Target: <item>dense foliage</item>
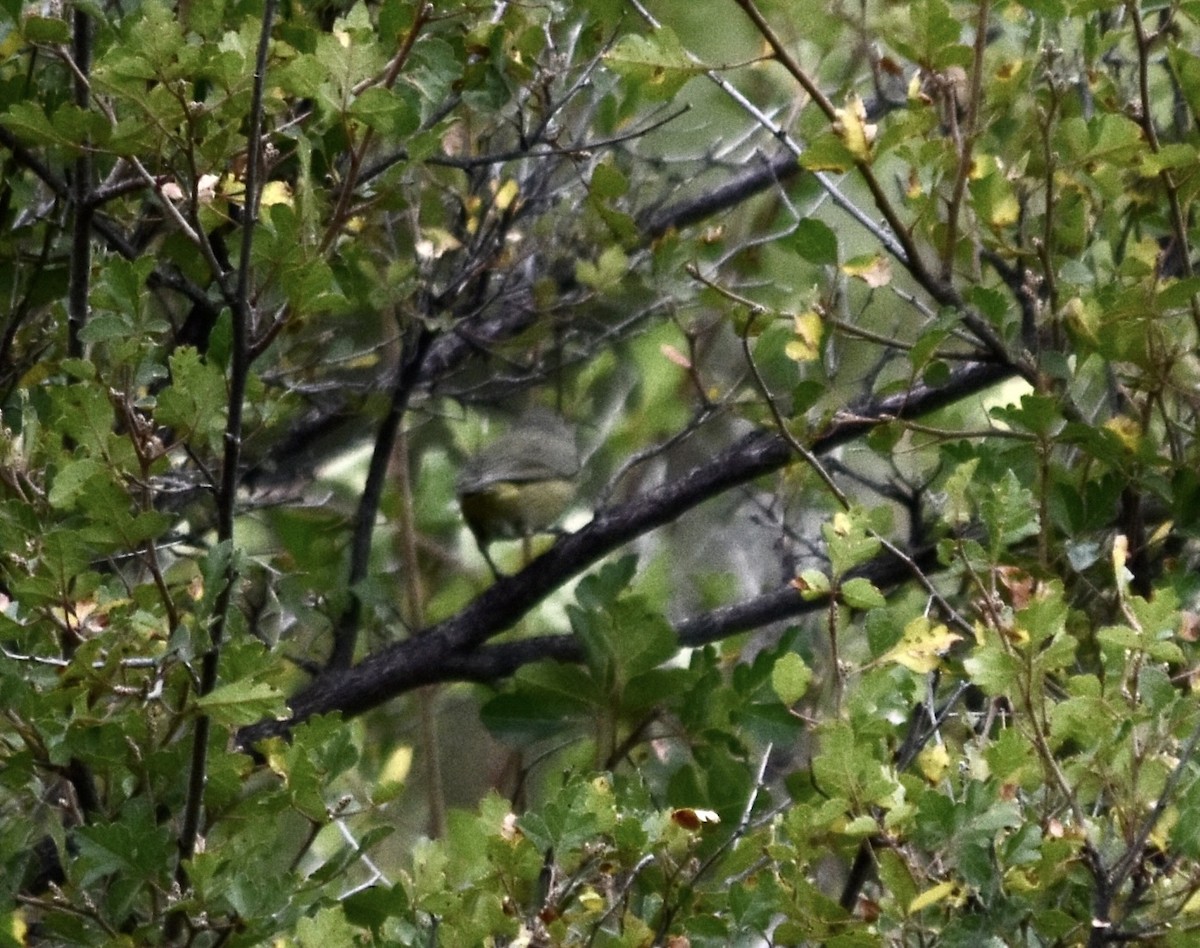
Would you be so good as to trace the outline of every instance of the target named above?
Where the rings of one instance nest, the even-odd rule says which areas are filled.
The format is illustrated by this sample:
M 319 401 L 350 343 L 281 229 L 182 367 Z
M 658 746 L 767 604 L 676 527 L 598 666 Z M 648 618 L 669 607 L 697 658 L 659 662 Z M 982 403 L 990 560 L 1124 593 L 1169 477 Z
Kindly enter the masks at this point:
M 1009 0 L 832 3 L 788 0 L 285 3 L 267 0 L 34 4 L 0 1 L 0 763 L 0 944 L 475 944 L 1189 945 L 1200 935 L 1200 709 L 1197 705 L 1200 321 L 1193 201 L 1200 179 L 1200 3 Z M 493 546 L 489 571 L 455 504 L 456 472 L 533 405 L 558 411 L 576 431 L 585 462 L 563 533 Z

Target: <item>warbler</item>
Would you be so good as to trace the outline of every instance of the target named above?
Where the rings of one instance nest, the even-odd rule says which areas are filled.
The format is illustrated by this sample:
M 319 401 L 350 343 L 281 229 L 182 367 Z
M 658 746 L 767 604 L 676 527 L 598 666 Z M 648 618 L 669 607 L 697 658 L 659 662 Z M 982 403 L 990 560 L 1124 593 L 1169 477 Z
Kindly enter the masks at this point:
M 487 549 L 492 541 L 518 539 L 523 541 L 525 562 L 530 558 L 530 538 L 554 525 L 573 500 L 580 467 L 580 459 L 574 433 L 562 418 L 548 409 L 534 408 L 524 413 L 507 432 L 468 459 L 458 475 L 456 490 L 463 516 L 493 574 L 501 575 Z

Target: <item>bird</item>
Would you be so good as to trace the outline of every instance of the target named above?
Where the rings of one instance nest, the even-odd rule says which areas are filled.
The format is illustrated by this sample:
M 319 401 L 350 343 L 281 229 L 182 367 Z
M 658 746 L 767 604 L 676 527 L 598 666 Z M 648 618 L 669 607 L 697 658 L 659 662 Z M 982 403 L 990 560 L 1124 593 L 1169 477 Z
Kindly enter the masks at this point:
M 574 432 L 561 416 L 547 408 L 535 407 L 522 414 L 508 431 L 467 459 L 460 470 L 456 485 L 456 493 L 464 519 L 493 575 L 499 578 L 501 574 L 489 552 L 489 545 L 496 540 L 522 540 L 525 563 L 531 558 L 531 537 L 548 530 L 560 519 L 574 499 L 581 463 Z

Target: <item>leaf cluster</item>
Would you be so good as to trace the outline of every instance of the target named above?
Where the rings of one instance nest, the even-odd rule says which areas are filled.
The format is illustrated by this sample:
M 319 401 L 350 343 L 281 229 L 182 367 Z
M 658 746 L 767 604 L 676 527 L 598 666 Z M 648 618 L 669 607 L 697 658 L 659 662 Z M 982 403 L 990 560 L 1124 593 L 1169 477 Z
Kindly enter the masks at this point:
M 78 4 L 66 12 L 9 2 L 0 14 L 0 727 L 0 944 L 945 944 L 1191 944 L 1200 914 L 1200 713 L 1196 710 L 1200 300 L 1192 206 L 1200 183 L 1200 10 L 1193 2 L 674 3 L 184 3 Z M 455 504 L 462 468 L 514 424 L 550 410 L 564 417 L 585 460 L 563 525 L 479 556 Z

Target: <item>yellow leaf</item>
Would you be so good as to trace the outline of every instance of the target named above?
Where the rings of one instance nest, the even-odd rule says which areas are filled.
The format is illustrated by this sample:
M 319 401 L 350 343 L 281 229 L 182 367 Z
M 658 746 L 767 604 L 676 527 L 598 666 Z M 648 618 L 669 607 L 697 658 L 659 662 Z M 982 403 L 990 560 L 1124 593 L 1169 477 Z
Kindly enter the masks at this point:
M 586 914 L 596 914 L 606 909 L 607 905 L 602 895 L 593 888 L 589 886 L 583 889 L 577 897 Z
M 866 122 L 866 112 L 862 99 L 856 95 L 850 95 L 845 108 L 835 110 L 836 119 L 833 124 L 833 130 L 842 140 L 846 147 L 856 159 L 865 162 L 869 160 L 871 148 L 877 133 L 877 126 Z
M 797 362 L 810 362 L 819 358 L 822 329 L 821 315 L 813 309 L 794 316 L 794 338 L 785 345 L 785 355 Z
M 1023 64 L 1022 60 L 1017 59 L 1002 64 L 995 72 L 996 78 L 1001 81 L 1008 81 L 1019 75 Z
M 910 103 L 927 105 L 930 104 L 930 98 L 923 88 L 923 79 L 921 71 L 917 70 L 912 75 L 907 87 L 907 98 Z
M 19 909 L 12 912 L 9 917 L 8 932 L 12 939 L 14 944 L 22 945 L 27 944 L 26 937 L 28 930 L 28 925 L 23 914 L 23 910 Z
M 915 200 L 923 195 L 924 188 L 921 182 L 919 173 L 916 168 L 910 168 L 905 195 L 908 200 Z
M 876 288 L 887 285 L 891 280 L 890 262 L 881 254 L 868 258 L 860 258 L 849 261 L 841 267 L 843 272 L 850 276 L 862 279 L 870 288 Z
M 992 156 L 988 155 L 980 155 L 976 154 L 973 158 L 969 165 L 968 176 L 969 180 L 974 181 L 981 180 L 987 176 L 996 172 L 997 168 Z
M 197 196 L 201 203 L 209 202 L 216 193 L 241 201 L 245 192 L 245 185 L 242 179 L 232 174 L 226 174 L 218 180 L 212 175 L 205 175 L 199 187 Z
M 1015 197 L 1010 193 L 993 203 L 988 223 L 993 227 L 1002 228 L 1010 226 L 1016 223 L 1020 214 L 1020 205 Z
M 460 248 L 461 244 L 457 238 L 448 231 L 441 228 L 425 228 L 422 236 L 416 243 L 416 252 L 422 259 L 429 260 L 438 259 L 446 253 Z
M 499 188 L 495 196 L 494 205 L 498 210 L 503 211 L 508 210 L 516 199 L 519 193 L 519 186 L 515 179 L 510 178 Z
M 937 744 L 927 747 L 918 754 L 917 765 L 922 774 L 929 783 L 936 784 L 943 778 L 949 766 L 950 760 L 948 752 L 943 744 Z
M 1040 884 L 1032 873 L 1024 870 L 1014 868 L 1007 871 L 1004 876 L 1005 886 L 1009 890 L 1017 892 L 1033 892 L 1038 890 Z
M 962 904 L 964 900 L 963 892 L 958 884 L 951 882 L 943 882 L 920 894 L 913 899 L 909 906 L 909 913 L 915 913 L 945 900 L 949 900 L 952 906 L 957 906 Z
M 1080 297 L 1072 297 L 1062 308 L 1059 315 L 1067 322 L 1071 329 L 1093 344 L 1097 344 L 1100 340 L 1101 320 L 1097 307 L 1086 305 Z
M 1124 415 L 1120 415 L 1109 419 L 1104 423 L 1103 427 L 1113 434 L 1127 450 L 1132 452 L 1137 449 L 1141 436 L 1141 427 L 1135 420 Z
M 951 631 L 943 624 L 933 624 L 926 616 L 919 616 L 908 623 L 900 642 L 881 656 L 882 661 L 897 663 L 917 673 L 929 673 L 938 667 L 941 657 L 961 636 Z
M 290 206 L 294 203 L 290 185 L 284 181 L 269 181 L 264 186 L 260 195 L 260 207 L 265 207 L 277 204 L 284 204 Z
M 400 745 L 390 754 L 380 771 L 378 779 L 382 782 L 389 782 L 402 783 L 408 778 L 413 760 L 413 750 L 411 746 L 405 745 Z
M 1122 534 L 1118 534 L 1113 538 L 1112 559 L 1115 574 L 1120 578 L 1127 576 L 1126 564 L 1128 556 L 1128 538 Z

